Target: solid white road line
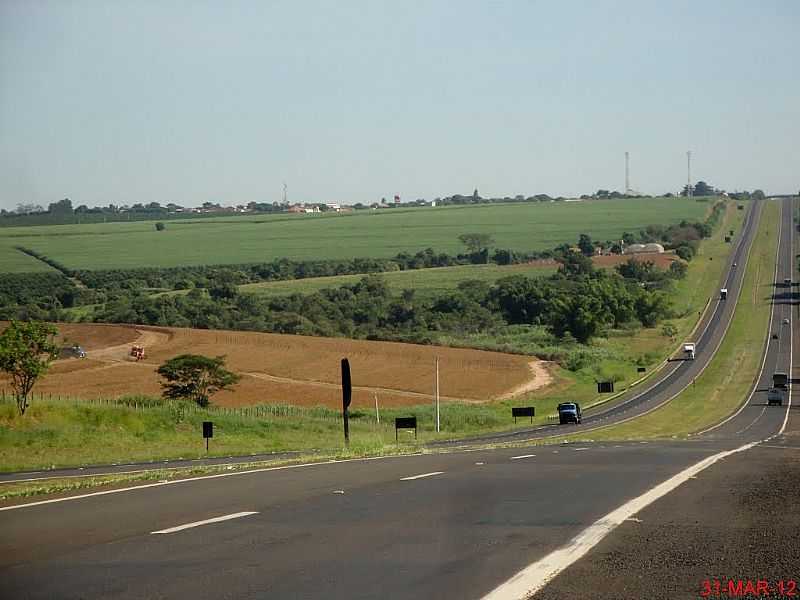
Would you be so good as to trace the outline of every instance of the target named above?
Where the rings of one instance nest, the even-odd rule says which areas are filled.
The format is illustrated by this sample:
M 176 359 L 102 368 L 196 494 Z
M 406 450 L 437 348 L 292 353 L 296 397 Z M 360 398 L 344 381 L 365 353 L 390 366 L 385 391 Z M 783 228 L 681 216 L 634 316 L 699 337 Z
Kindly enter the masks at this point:
M 88 498 L 141 490 L 171 485 L 176 485 L 199 481 L 238 476 L 243 476 L 275 471 L 279 471 L 351 462 L 361 462 L 420 456 L 421 452 L 415 454 L 371 457 L 350 459 L 333 460 L 322 462 L 308 463 L 253 469 L 185 478 L 127 487 L 45 500 L 9 506 L 0 507 L 0 512 L 27 508 Z
M 438 472 L 433 472 L 427 473 L 401 478 L 401 481 L 409 481 L 429 477 L 439 475 L 445 473 L 440 471 Z
M 204 525 L 220 522 L 243 517 L 259 513 L 256 511 L 243 511 L 245 512 L 240 512 L 213 518 L 189 523 L 166 529 L 151 532 L 151 534 L 168 534 Z
M 631 500 L 600 519 L 580 533 L 565 546 L 547 555 L 524 569 L 486 595 L 482 600 L 497 600 L 526 599 L 542 588 L 558 574 L 583 556 L 619 525 L 658 499 L 676 488 L 693 476 L 725 457 L 748 449 L 761 442 L 753 442 L 735 449 L 715 454 L 691 466 L 636 498 Z
M 534 454 L 526 454 L 528 455 L 524 455 L 514 456 L 510 457 L 510 460 L 515 460 L 529 458 L 537 456 Z

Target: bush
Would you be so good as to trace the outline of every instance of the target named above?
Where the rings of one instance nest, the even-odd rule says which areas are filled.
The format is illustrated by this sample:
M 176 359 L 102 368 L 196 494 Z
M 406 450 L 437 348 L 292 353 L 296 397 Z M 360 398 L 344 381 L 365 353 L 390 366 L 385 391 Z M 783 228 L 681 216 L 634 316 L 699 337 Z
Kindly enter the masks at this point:
M 157 231 L 161 231 L 165 230 L 165 224 L 162 222 L 159 222 L 155 223 L 155 228 Z

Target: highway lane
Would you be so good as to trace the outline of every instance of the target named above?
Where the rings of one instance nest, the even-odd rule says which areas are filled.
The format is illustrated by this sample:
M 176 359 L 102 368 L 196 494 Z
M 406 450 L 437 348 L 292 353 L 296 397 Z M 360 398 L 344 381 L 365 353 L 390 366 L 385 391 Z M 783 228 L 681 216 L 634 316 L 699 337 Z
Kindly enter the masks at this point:
M 460 598 L 479 597 L 568 540 L 625 501 L 644 492 L 701 459 L 769 431 L 778 408 L 740 434 L 710 433 L 690 442 L 584 444 L 452 453 L 330 463 L 211 477 L 0 511 L 0 598 L 156 598 L 195 597 L 320 598 L 415 597 Z M 164 534 L 151 533 L 240 513 L 254 513 Z M 774 347 L 775 361 L 785 358 L 785 349 Z M 792 254 L 781 252 L 782 266 Z M 746 419 L 745 408 L 735 419 Z M 786 306 L 775 303 L 776 314 Z
M 757 292 L 772 298 L 772 316 L 763 366 L 753 394 L 734 415 L 700 434 L 704 439 L 763 439 L 778 431 L 785 419 L 786 411 L 777 406 L 767 406 L 767 390 L 771 387 L 773 372 L 792 373 L 792 368 L 797 300 L 796 296 L 798 277 L 795 261 L 797 247 L 793 209 L 794 200 L 787 198 L 780 201 L 782 207 L 780 224 L 778 258 L 773 286 Z M 794 282 L 790 287 L 783 284 L 785 278 Z M 778 335 L 777 339 L 773 339 L 772 332 Z
M 478 597 L 531 561 L 550 551 L 620 503 L 715 451 L 714 444 L 629 443 L 547 447 L 531 451 L 501 450 L 365 460 L 204 479 L 0 512 L 0 597 L 39 598 L 267 597 L 271 598 Z M 155 535 L 150 532 L 241 512 L 258 513 L 168 534 Z M 440 474 L 412 480 L 402 479 L 436 472 Z

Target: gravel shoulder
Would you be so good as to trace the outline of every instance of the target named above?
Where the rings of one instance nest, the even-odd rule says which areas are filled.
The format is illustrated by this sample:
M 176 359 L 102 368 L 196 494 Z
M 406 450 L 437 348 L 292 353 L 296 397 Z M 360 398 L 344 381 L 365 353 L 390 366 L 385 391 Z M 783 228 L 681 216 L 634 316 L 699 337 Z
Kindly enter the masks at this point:
M 582 559 L 559 575 L 534 598 L 548 600 L 588 597 L 602 599 L 696 599 L 704 597 L 788 597 L 777 592 L 778 582 L 800 581 L 800 436 L 790 433 L 745 452 L 728 457 L 653 504 L 622 525 Z M 725 593 L 729 580 L 755 584 L 759 580 L 769 582 L 770 595 Z M 705 580 L 711 582 L 712 594 L 702 596 Z M 723 588 L 718 594 L 712 593 L 717 580 Z

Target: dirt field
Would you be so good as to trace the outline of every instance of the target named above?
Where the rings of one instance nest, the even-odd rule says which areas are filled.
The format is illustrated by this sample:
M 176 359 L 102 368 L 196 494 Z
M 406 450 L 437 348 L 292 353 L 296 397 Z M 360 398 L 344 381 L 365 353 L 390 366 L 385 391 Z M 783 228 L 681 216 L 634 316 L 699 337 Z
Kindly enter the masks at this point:
M 640 253 L 628 255 L 607 255 L 593 256 L 592 261 L 595 267 L 600 268 L 611 268 L 627 262 L 632 258 L 639 261 L 646 262 L 652 262 L 657 267 L 661 269 L 669 269 L 671 263 L 680 260 L 673 252 L 666 252 L 664 253 Z M 532 261 L 528 264 L 544 267 L 553 267 L 559 264 L 555 259 L 541 259 Z
M 133 393 L 160 394 L 159 379 L 154 370 L 164 361 L 182 353 L 226 356 L 228 368 L 242 375 L 242 380 L 232 391 L 220 393 L 213 398 L 216 403 L 229 407 L 265 403 L 341 406 L 340 359 L 346 357 L 350 361 L 353 384 L 353 407 L 373 407 L 376 392 L 382 406 L 414 405 L 430 401 L 434 390 L 435 356 L 440 356 L 440 392 L 442 400 L 480 402 L 520 395 L 548 384 L 551 378 L 544 363 L 532 361 L 531 357 L 464 349 L 444 348 L 407 344 L 257 333 L 115 325 L 63 324 L 58 326 L 62 336 L 71 343 L 78 343 L 87 350 L 87 358 L 58 360 L 36 388 L 37 393 L 86 397 L 112 397 Z M 145 346 L 146 358 L 138 363 L 129 359 L 128 354 L 133 343 Z

